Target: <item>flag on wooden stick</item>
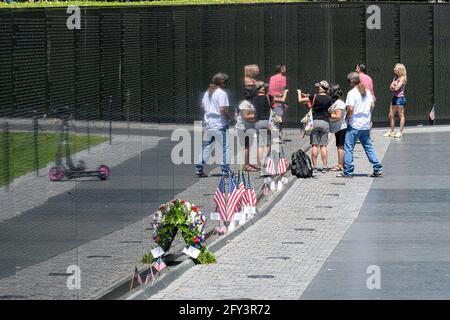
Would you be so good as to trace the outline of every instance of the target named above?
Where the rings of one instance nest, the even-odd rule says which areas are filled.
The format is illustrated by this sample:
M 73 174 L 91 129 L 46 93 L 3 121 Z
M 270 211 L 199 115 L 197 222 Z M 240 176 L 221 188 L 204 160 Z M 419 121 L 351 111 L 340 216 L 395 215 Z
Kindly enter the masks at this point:
M 431 111 L 430 110 L 428 117 L 429 115 L 429 123 L 430 125 L 434 125 L 435 123 L 435 105 L 433 104 Z

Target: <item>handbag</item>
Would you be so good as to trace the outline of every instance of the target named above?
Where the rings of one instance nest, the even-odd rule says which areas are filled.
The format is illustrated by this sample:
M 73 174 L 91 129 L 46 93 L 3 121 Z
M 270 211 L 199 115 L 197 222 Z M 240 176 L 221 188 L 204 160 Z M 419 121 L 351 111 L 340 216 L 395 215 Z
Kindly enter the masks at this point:
M 305 135 L 310 135 L 314 128 L 313 116 L 312 109 L 313 104 L 314 106 L 316 96 L 315 94 L 312 103 L 309 103 L 308 106 L 310 108 L 307 114 L 302 118 L 301 123 L 303 128 L 304 134 Z

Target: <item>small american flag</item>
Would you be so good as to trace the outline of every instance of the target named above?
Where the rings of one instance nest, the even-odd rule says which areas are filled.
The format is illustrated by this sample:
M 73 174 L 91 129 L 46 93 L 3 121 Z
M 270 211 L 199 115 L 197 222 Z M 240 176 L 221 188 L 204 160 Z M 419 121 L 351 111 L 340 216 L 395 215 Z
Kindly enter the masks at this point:
M 229 183 L 227 209 L 227 221 L 231 221 L 234 215 L 235 211 L 240 199 L 238 190 L 236 187 L 234 179 L 234 174 L 230 173 L 229 176 Z
M 248 172 L 247 185 L 246 189 L 248 204 L 250 206 L 252 206 L 256 207 L 257 203 L 256 194 L 251 182 L 249 173 Z
M 219 213 L 223 221 L 226 221 L 227 202 L 226 198 L 225 189 L 225 185 L 224 176 L 221 176 L 217 189 L 214 195 L 214 200 L 216 204 L 216 209 Z
M 134 278 L 136 278 L 138 284 L 141 285 L 143 284 L 142 280 L 139 273 L 137 266 L 135 266 L 134 274 Z
M 166 269 L 166 265 L 160 256 L 156 261 L 155 263 L 154 261 L 153 267 L 159 272 L 163 270 L 165 267 Z
M 277 171 L 276 173 L 274 162 L 272 157 L 271 152 L 269 152 L 266 158 L 266 172 L 270 175 L 276 175 Z
M 430 124 L 434 124 L 435 118 L 435 106 L 433 103 L 433 106 L 430 112 L 429 113 L 429 120 Z
M 152 283 L 154 281 L 154 277 L 152 269 L 152 267 L 150 267 L 147 273 L 145 281 L 145 284 L 149 284 L 148 283 L 151 279 Z
M 279 153 L 279 158 L 278 162 L 277 171 L 278 175 L 282 175 L 286 172 L 287 172 L 288 165 L 284 152 L 283 148 L 282 147 Z
M 246 184 L 247 186 L 245 179 L 244 172 L 241 172 L 242 176 L 243 187 L 244 191 L 243 195 L 242 200 L 243 205 L 249 205 L 249 200 L 246 189 Z
M 239 208 L 242 209 L 243 207 L 243 206 L 247 205 L 247 199 L 245 189 L 245 182 L 243 172 L 239 172 L 238 175 L 238 189 L 240 202 L 239 203 Z M 238 211 L 240 211 L 239 209 Z

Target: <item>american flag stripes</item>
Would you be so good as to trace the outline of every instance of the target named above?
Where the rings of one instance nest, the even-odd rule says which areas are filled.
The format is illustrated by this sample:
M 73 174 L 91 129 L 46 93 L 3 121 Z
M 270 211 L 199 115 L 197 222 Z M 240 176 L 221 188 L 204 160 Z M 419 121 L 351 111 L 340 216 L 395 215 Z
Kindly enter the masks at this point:
M 249 201 L 246 189 L 246 184 L 247 186 L 245 179 L 244 173 L 242 170 L 241 175 L 242 173 L 242 179 L 244 192 L 242 197 L 242 201 L 243 205 L 249 205 Z
M 239 204 L 239 208 L 243 210 L 243 206 L 247 205 L 247 199 L 245 189 L 245 182 L 243 172 L 238 172 L 238 184 L 239 200 L 240 198 Z
M 227 201 L 225 191 L 225 185 L 224 176 L 221 176 L 217 189 L 214 195 L 214 200 L 216 204 L 216 209 L 219 213 L 223 221 L 227 221 Z
M 256 207 L 257 203 L 256 194 L 251 183 L 250 176 L 248 172 L 247 184 L 246 188 L 247 198 L 247 205 L 251 206 Z
M 271 153 L 269 152 L 266 158 L 266 172 L 270 175 L 276 175 L 277 171 L 276 173 L 274 162 Z
M 234 178 L 233 175 L 235 174 L 230 173 L 229 176 L 229 181 L 228 198 L 227 205 L 228 203 L 227 212 L 227 221 L 231 221 L 233 218 L 235 211 L 240 199 L 239 192 L 235 184 Z
M 134 276 L 134 278 L 136 278 L 138 284 L 141 285 L 143 284 L 142 280 L 139 273 L 138 269 L 135 265 Z
M 154 277 L 152 269 L 152 267 L 150 267 L 147 273 L 145 281 L 145 284 L 149 284 L 148 283 L 151 279 L 152 283 L 154 281 Z
M 159 272 L 165 268 L 166 268 L 166 265 L 160 256 L 154 263 L 153 266 L 155 269 L 156 270 Z
M 435 105 L 433 104 L 431 111 L 429 113 L 429 120 L 430 124 L 434 124 L 435 118 Z
M 277 171 L 278 175 L 282 175 L 287 171 L 288 165 L 284 152 L 283 148 L 282 147 L 279 153 L 279 158 L 277 167 Z

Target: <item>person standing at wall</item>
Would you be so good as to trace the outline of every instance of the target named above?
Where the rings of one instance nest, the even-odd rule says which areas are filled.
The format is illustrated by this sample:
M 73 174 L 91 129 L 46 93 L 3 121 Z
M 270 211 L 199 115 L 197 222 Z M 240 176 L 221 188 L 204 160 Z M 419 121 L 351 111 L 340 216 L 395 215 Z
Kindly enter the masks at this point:
M 356 70 L 354 71 L 358 72 L 360 79 L 361 83 L 371 92 L 374 102 L 374 106 L 375 105 L 376 99 L 374 91 L 373 82 L 372 78 L 367 74 L 366 73 L 366 65 L 364 64 L 357 64 L 356 66 Z
M 244 88 L 248 90 L 249 90 L 253 89 L 257 81 L 257 76 L 258 78 L 260 72 L 259 67 L 258 65 L 254 64 L 250 65 L 248 65 L 244 66 Z
M 390 118 L 390 131 L 384 134 L 385 137 L 403 138 L 403 131 L 405 123 L 405 115 L 404 113 L 406 105 L 405 91 L 405 87 L 407 83 L 407 75 L 405 66 L 403 64 L 397 63 L 394 68 L 394 78 L 390 85 L 390 90 L 392 91 L 393 95 L 392 101 L 390 107 L 389 120 Z M 400 121 L 400 131 L 395 134 L 395 114 L 398 113 Z
M 230 116 L 229 109 L 229 101 L 228 96 L 224 89 L 229 78 L 227 74 L 223 73 L 218 73 L 212 77 L 212 81 L 208 89 L 204 94 L 201 106 L 204 112 L 204 124 L 206 128 L 206 135 L 207 139 L 202 144 L 202 150 L 196 165 L 195 166 L 195 172 L 198 177 L 207 177 L 203 170 L 204 165 L 211 155 L 212 144 L 214 143 L 216 138 L 220 141 L 215 142 L 218 143 L 222 146 L 222 154 L 223 158 L 221 166 L 223 175 L 228 175 L 230 171 L 229 165 L 230 161 L 229 156 L 229 140 L 228 133 Z
M 305 104 L 312 108 L 313 118 L 313 129 L 310 136 L 311 152 L 312 165 L 314 172 L 317 172 L 318 151 L 320 150 L 323 166 L 322 172 L 324 173 L 329 171 L 328 166 L 328 155 L 327 151 L 329 128 L 329 111 L 328 111 L 332 104 L 332 99 L 328 94 L 330 87 L 328 81 L 323 80 L 315 84 L 316 94 L 312 96 L 304 96 L 300 91 L 298 95 L 298 102 Z
M 361 82 L 357 72 L 353 72 L 346 76 L 352 88 L 349 92 L 346 99 L 347 112 L 346 115 L 347 128 L 345 137 L 344 152 L 344 171 L 340 173 L 336 177 L 353 177 L 354 167 L 354 162 L 353 153 L 356 141 L 359 137 L 362 146 L 369 160 L 373 167 L 373 172 L 370 177 L 381 177 L 383 166 L 377 158 L 376 154 L 371 142 L 370 137 L 371 112 L 374 106 L 371 92 Z
M 258 144 L 257 165 L 257 169 L 261 169 L 262 158 L 263 152 L 266 151 L 266 153 L 270 150 L 270 146 L 271 136 L 269 128 L 269 121 L 271 108 L 271 104 L 270 99 L 268 95 L 268 84 L 261 81 L 258 81 L 256 84 L 255 89 L 257 93 L 253 99 L 253 103 L 256 109 L 257 115 L 257 121 L 255 124 L 255 128 L 258 133 Z
M 276 74 L 270 77 L 269 84 L 269 89 L 268 93 L 272 98 L 272 109 L 275 120 L 276 125 L 279 132 L 279 138 L 273 142 L 283 143 L 282 134 L 282 118 L 287 107 L 286 103 L 287 94 L 288 92 L 287 87 L 286 72 L 287 70 L 285 64 L 280 64 L 275 67 Z
M 243 101 L 239 104 L 238 109 L 239 111 L 235 126 L 239 133 L 238 137 L 244 136 L 244 159 L 245 163 L 242 169 L 244 171 L 255 172 L 260 169 L 250 164 L 249 158 L 250 141 L 245 137 L 245 133 L 250 129 L 255 129 L 255 124 L 257 120 L 257 114 L 255 106 L 252 103 L 253 98 L 256 94 L 256 90 L 254 89 L 252 90 L 245 90 L 243 97 Z
M 342 91 L 339 85 L 337 84 L 330 87 L 330 95 L 332 99 L 332 105 L 329 109 L 330 127 L 330 133 L 334 133 L 335 135 L 336 144 L 338 157 L 338 164 L 331 169 L 331 171 L 342 171 L 344 167 L 344 144 L 347 125 L 345 117 L 346 115 L 346 106 L 344 100 Z

